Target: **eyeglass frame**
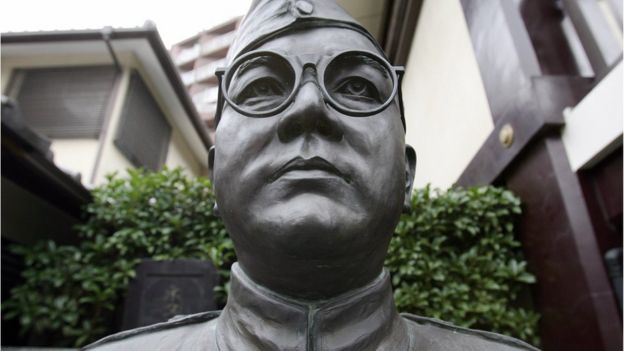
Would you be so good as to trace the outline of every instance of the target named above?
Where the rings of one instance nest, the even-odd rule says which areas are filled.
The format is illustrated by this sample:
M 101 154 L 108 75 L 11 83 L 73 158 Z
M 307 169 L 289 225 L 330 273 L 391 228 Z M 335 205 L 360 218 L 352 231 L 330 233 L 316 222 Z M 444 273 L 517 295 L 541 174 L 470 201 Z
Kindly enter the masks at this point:
M 375 52 L 364 50 L 344 50 L 332 55 L 322 56 L 316 54 L 296 55 L 285 55 L 275 50 L 255 50 L 247 53 L 237 58 L 227 67 L 216 68 L 215 73 L 218 79 L 218 93 L 217 110 L 215 116 L 215 125 L 219 123 L 222 110 L 226 101 L 237 112 L 252 118 L 262 118 L 276 115 L 282 112 L 292 103 L 300 88 L 303 74 L 307 66 L 315 69 L 317 82 L 325 101 L 337 111 L 349 116 L 360 117 L 372 116 L 382 111 L 390 105 L 398 94 L 401 120 L 405 130 L 403 102 L 401 90 L 401 84 L 403 76 L 405 70 L 403 66 L 393 66 L 383 57 Z M 333 61 L 341 56 L 353 53 L 371 57 L 383 65 L 391 76 L 393 86 L 392 91 L 384 103 L 371 110 L 363 111 L 347 108 L 335 101 L 327 91 L 324 82 L 325 70 Z M 267 111 L 259 112 L 246 111 L 233 102 L 227 94 L 226 82 L 232 78 L 227 76 L 237 72 L 231 68 L 238 68 L 243 62 L 259 56 L 275 56 L 288 62 L 295 76 L 292 90 L 288 97 L 277 106 Z

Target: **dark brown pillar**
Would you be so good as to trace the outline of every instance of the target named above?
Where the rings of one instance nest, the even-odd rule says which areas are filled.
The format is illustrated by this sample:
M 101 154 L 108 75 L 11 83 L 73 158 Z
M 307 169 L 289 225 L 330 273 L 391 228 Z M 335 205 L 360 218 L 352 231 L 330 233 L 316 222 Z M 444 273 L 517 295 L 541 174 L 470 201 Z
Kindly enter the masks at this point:
M 562 14 L 553 1 L 537 0 L 514 1 L 504 0 L 461 0 L 478 64 L 495 126 L 492 132 L 458 180 L 459 185 L 503 184 L 507 186 L 522 198 L 524 210 L 519 233 L 531 271 L 537 275 L 537 283 L 533 290 L 536 306 L 542 314 L 540 331 L 544 351 L 621 350 L 622 340 L 620 313 L 608 278 L 596 233 L 578 174 L 571 169 L 560 135 L 564 123 L 562 112 L 565 107 L 576 105 L 591 87 L 593 80 L 578 77 L 575 67 L 569 62 L 569 48 L 561 40 L 560 26 L 552 24 L 561 20 Z M 513 130 L 513 143 L 504 147 L 498 138 L 503 125 Z
M 530 146 L 510 169 L 505 180 L 506 185 L 522 199 L 524 212 L 520 228 L 520 236 L 531 271 L 535 273 L 538 281 L 534 290 L 535 299 L 542 316 L 540 327 L 544 350 L 621 350 L 621 326 L 612 290 L 606 272 L 577 175 L 571 171 L 560 137 L 555 136 L 542 139 Z

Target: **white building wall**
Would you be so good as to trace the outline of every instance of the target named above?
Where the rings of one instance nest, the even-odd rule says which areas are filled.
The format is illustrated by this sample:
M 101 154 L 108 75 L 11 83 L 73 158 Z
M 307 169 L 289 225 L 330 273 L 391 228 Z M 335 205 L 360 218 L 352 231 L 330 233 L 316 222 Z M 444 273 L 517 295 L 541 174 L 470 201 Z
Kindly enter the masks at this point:
M 132 68 L 137 69 L 141 71 L 140 67 L 130 65 L 124 69 L 119 85 L 109 121 L 106 127 L 108 130 L 102 141 L 103 143 L 102 155 L 95 175 L 93 185 L 100 185 L 106 181 L 106 175 L 116 171 L 119 175 L 124 175 L 127 168 L 134 168 L 131 163 L 120 151 L 113 143 L 120 122 L 124 104 L 127 97 L 130 77 Z M 154 96 L 161 108 L 172 128 L 172 132 L 165 163 L 169 168 L 182 167 L 187 174 L 191 176 L 196 176 L 204 174 L 201 165 L 192 152 L 174 122 L 170 112 L 166 108 L 157 95 Z M 151 88 L 149 81 L 145 80 L 146 85 Z
M 8 83 L 10 79 L 10 76 L 12 72 L 12 68 L 8 66 L 6 66 L 3 61 L 1 67 L 1 69 L 0 78 L 1 76 L 0 83 L 0 91 L 5 95 L 7 94 L 6 90 L 8 86 Z
M 56 165 L 63 170 L 81 174 L 81 180 L 83 184 L 87 184 L 91 179 L 99 143 L 97 139 L 52 139 L 50 147 L 54 155 L 53 161 Z
M 463 13 L 459 0 L 425 0 L 422 9 L 406 67 L 406 74 L 403 80 L 403 95 L 407 127 L 406 142 L 415 148 L 417 156 L 415 186 L 421 187 L 428 183 L 436 187 L 447 188 L 455 182 L 493 129 L 493 122 Z
M 584 97 L 574 108 L 570 108 L 564 111 L 565 125 L 562 134 L 562 138 L 571 167 L 575 171 L 590 168 L 623 144 L 623 122 L 624 108 L 622 101 L 624 90 L 622 78 L 624 73 L 621 61 L 610 73 L 597 84 L 595 88 Z
M 190 148 L 189 143 L 181 133 L 174 116 L 174 112 L 168 109 L 162 98 L 155 93 L 156 91 L 154 84 L 159 84 L 146 79 L 148 75 L 144 74 L 142 67 L 135 67 L 142 76 L 146 85 L 151 91 L 154 98 L 161 109 L 172 129 L 171 136 L 164 165 L 170 168 L 181 167 L 187 175 L 194 176 L 207 175 L 207 170 L 201 164 L 199 160 Z
M 110 65 L 111 61 L 107 55 L 85 54 L 79 55 L 71 54 L 53 53 L 55 54 L 30 56 L 10 57 L 3 55 L 1 58 L 1 90 L 3 94 L 8 95 L 7 89 L 14 69 L 25 68 L 56 67 L 67 66 Z
M 120 79 L 112 109 L 107 124 L 104 125 L 105 134 L 99 138 L 102 145 L 101 156 L 98 163 L 95 167 L 95 173 L 93 177 L 92 185 L 99 185 L 106 182 L 106 175 L 116 172 L 121 175 L 125 175 L 125 170 L 133 167 L 129 160 L 124 156 L 114 144 L 113 141 L 120 121 L 124 103 L 127 95 L 130 77 L 130 68 L 124 68 Z
M 3 76 L 4 79 L 4 67 L 13 69 L 14 68 L 56 67 L 67 66 L 109 65 L 112 64 L 110 57 L 106 52 L 103 46 L 102 53 L 84 54 L 66 53 L 56 52 L 45 55 L 39 55 L 11 57 L 2 56 Z
M 98 147 L 98 139 L 82 138 L 80 139 L 52 139 L 50 148 L 54 155 L 53 161 L 59 168 L 72 173 L 80 173 L 82 184 L 89 184 L 92 174 Z M 73 55 L 56 54 L 52 55 L 39 55 L 32 57 L 2 57 L 2 68 L 1 77 L 3 94 L 10 94 L 7 90 L 13 71 L 19 68 L 28 68 L 62 66 L 72 65 L 73 66 L 90 65 L 109 64 L 109 60 L 101 55 Z
M 82 183 L 88 186 L 96 186 L 106 182 L 106 175 L 115 172 L 123 176 L 126 169 L 134 167 L 113 143 L 127 94 L 131 69 L 137 69 L 144 74 L 142 68 L 132 54 L 121 52 L 118 57 L 124 68 L 116 90 L 110 117 L 106 120 L 100 139 L 56 139 L 52 140 L 51 148 L 54 153 L 54 162 L 62 169 L 81 174 Z M 5 94 L 13 70 L 19 68 L 111 64 L 110 57 L 102 54 L 80 55 L 68 55 L 61 52 L 55 52 L 54 54 L 32 57 L 2 57 L 1 88 Z M 166 116 L 172 128 L 172 134 L 165 164 L 171 168 L 179 166 L 183 168 L 187 174 L 193 176 L 204 175 L 208 172 L 201 164 L 178 129 L 171 112 L 167 109 L 166 105 L 158 95 L 154 94 L 163 112 Z M 100 143 L 102 142 L 101 157 L 96 166 L 96 160 Z M 146 80 L 146 83 L 154 93 L 152 82 Z
M 194 176 L 203 175 L 202 168 L 198 161 L 194 157 L 183 138 L 177 130 L 172 131 L 171 139 L 167 153 L 166 166 L 170 168 L 181 167 L 188 176 Z

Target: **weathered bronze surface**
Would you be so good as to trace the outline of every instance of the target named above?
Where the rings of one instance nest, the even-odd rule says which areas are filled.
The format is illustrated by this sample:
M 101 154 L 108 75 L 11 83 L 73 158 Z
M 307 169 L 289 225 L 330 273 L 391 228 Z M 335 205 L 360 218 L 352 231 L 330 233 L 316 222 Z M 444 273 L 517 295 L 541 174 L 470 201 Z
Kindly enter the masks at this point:
M 388 244 L 403 207 L 408 205 L 416 162 L 414 150 L 404 143 L 404 123 L 399 84 L 402 69 L 389 64 L 373 37 L 332 1 L 259 0 L 254 2 L 230 50 L 228 68 L 218 72 L 221 83 L 216 142 L 210 156 L 219 211 L 234 242 L 239 262 L 233 266 L 230 296 L 225 309 L 220 313 L 210 312 L 108 337 L 93 345 L 98 350 L 144 349 L 151 350 L 527 350 L 534 349 L 520 341 L 495 334 L 459 328 L 439 321 L 410 315 L 399 315 L 394 304 L 388 273 L 382 268 Z

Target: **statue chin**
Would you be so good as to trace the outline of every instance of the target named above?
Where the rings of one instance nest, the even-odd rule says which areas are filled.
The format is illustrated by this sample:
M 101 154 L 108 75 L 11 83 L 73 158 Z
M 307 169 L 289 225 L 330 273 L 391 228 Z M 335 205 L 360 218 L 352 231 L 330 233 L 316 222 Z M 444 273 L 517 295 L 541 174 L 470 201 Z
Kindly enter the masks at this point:
M 296 258 L 317 260 L 337 256 L 343 257 L 351 252 L 366 241 L 360 237 L 369 230 L 365 211 L 350 208 L 325 196 L 314 194 L 302 194 L 286 201 L 282 201 L 254 210 L 252 216 L 248 218 L 244 231 L 254 238 L 246 238 L 251 241 L 257 241 L 257 245 L 274 251 L 278 254 Z

